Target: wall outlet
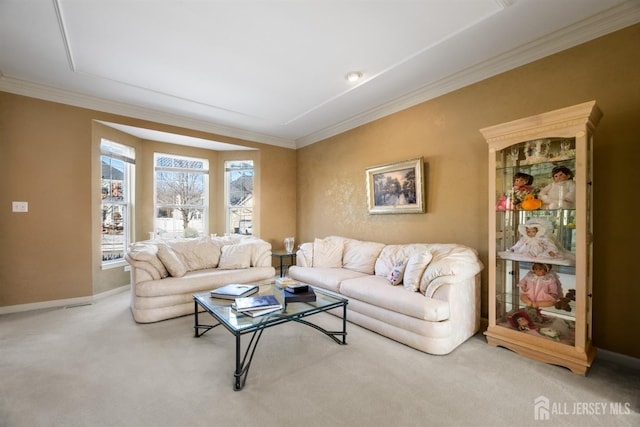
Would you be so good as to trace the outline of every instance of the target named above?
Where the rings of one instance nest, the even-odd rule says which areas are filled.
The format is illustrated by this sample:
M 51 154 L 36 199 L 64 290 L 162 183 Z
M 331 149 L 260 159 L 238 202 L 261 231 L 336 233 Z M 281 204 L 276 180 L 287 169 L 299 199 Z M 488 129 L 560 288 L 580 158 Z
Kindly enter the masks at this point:
M 28 202 L 24 201 L 13 201 L 12 204 L 12 212 L 28 212 Z
M 129 272 L 131 269 L 129 265 L 125 265 L 127 266 L 124 266 L 124 270 L 125 272 Z

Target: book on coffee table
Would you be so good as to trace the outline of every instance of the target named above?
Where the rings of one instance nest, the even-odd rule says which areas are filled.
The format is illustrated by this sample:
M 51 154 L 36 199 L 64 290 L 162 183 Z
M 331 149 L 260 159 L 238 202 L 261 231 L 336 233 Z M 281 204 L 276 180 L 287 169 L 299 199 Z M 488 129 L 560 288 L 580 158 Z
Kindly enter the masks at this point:
M 258 292 L 259 289 L 258 286 L 253 285 L 239 284 L 229 284 L 216 289 L 210 291 L 211 297 L 216 298 L 227 299 L 234 300 L 239 297 L 247 297 L 254 294 Z
M 279 311 L 283 308 L 278 307 L 263 309 L 251 310 L 241 311 L 237 311 L 235 307 L 235 303 L 232 303 L 232 309 L 235 310 L 238 314 L 251 316 L 252 317 L 257 317 L 265 315 Z
M 290 292 L 285 289 L 283 292 L 285 303 L 300 302 L 311 302 L 316 301 L 316 295 L 312 288 L 308 287 L 307 291 L 301 292 Z
M 236 298 L 234 303 L 235 309 L 239 312 L 259 310 L 263 310 L 271 308 L 278 309 L 282 308 L 280 301 L 274 296 L 276 295 L 262 295 Z

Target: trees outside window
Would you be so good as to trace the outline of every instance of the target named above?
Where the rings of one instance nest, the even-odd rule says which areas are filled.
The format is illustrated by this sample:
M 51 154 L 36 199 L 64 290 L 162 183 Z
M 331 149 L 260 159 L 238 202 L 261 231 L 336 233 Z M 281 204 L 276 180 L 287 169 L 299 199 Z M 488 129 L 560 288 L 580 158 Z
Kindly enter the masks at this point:
M 250 235 L 253 235 L 253 201 L 254 179 L 254 165 L 252 160 L 245 160 L 243 161 L 229 161 L 225 162 L 225 181 L 226 225 L 227 229 L 230 233 Z
M 207 159 L 202 159 L 156 153 L 154 157 L 155 210 L 154 225 L 154 231 L 162 235 L 170 234 L 174 236 L 193 237 L 208 233 L 207 213 L 208 209 L 208 163 Z

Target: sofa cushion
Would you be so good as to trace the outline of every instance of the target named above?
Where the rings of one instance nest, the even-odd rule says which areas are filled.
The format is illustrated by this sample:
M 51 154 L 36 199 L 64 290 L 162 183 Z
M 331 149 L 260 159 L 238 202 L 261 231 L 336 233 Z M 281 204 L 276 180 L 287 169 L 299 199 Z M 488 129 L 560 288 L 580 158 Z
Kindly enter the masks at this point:
M 180 277 L 184 276 L 187 271 L 187 268 L 182 261 L 171 247 L 167 245 L 158 245 L 158 257 L 162 262 L 171 276 L 176 277 Z
M 295 280 L 335 292 L 340 292 L 340 285 L 343 280 L 359 277 L 367 277 L 365 274 L 351 270 L 340 268 L 318 267 L 311 267 L 291 266 L 288 271 L 289 276 Z
M 404 275 L 403 284 L 404 288 L 410 291 L 416 292 L 419 290 L 421 278 L 424 272 L 432 258 L 432 254 L 428 251 L 423 251 L 412 255 L 408 260 Z
M 233 245 L 227 245 L 222 247 L 221 254 L 218 266 L 219 269 L 242 269 L 249 268 L 251 264 L 252 246 L 239 244 L 235 244 Z
M 374 268 L 376 260 L 385 245 L 381 243 L 362 241 L 350 239 L 346 239 L 344 247 L 344 251 L 342 261 L 342 267 L 367 274 L 374 274 Z
M 313 256 L 313 267 L 342 268 L 343 245 L 328 239 L 320 239 L 316 238 L 314 241 Z
M 407 263 L 406 259 L 397 262 L 393 268 L 387 276 L 388 281 L 393 285 L 398 285 L 402 282 Z
M 340 286 L 340 293 L 348 298 L 352 298 L 383 308 L 409 316 L 430 321 L 438 322 L 449 319 L 449 306 L 448 302 L 427 297 L 417 292 L 407 292 L 398 287 L 389 286 L 386 277 L 378 276 L 363 276 L 363 277 L 348 279 L 343 281 Z
M 188 271 L 192 271 L 211 268 L 215 268 L 218 264 L 221 252 L 220 246 L 212 241 L 209 236 L 201 238 L 166 242 L 171 247 L 186 266 Z

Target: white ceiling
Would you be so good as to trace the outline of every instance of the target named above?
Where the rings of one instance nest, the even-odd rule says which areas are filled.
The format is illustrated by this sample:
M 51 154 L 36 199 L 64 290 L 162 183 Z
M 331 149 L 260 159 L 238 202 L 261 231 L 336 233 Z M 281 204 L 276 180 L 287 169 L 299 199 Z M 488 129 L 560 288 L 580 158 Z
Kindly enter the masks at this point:
M 0 0 L 0 90 L 224 135 L 293 148 L 304 146 L 440 95 L 640 21 L 640 0 L 255 0 Z M 350 70 L 364 73 L 360 82 L 349 83 L 345 77 Z

